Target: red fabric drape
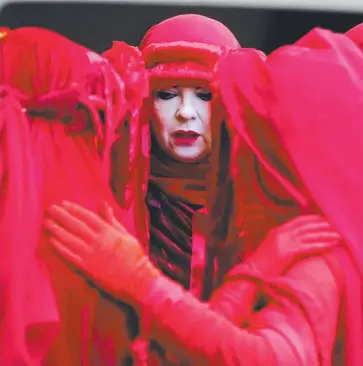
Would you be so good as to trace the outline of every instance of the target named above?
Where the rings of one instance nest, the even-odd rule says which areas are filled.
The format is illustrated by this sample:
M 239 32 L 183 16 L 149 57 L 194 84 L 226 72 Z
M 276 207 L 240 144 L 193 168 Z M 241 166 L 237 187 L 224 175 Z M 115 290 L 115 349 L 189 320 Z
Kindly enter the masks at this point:
M 363 135 L 363 126 L 361 117 L 363 88 L 361 81 L 363 76 L 363 57 L 360 51 L 346 36 L 319 29 L 315 29 L 293 45 L 282 47 L 274 52 L 266 59 L 253 56 L 254 51 L 241 50 L 230 54 L 220 64 L 219 73 L 223 98 L 235 124 L 234 128 L 239 129 L 253 148 L 265 157 L 266 166 L 274 171 L 275 176 L 282 181 L 292 182 L 277 165 L 279 161 L 264 139 L 259 140 L 250 132 L 258 128 L 262 135 L 269 130 L 275 141 L 279 141 L 283 148 L 281 156 L 286 158 L 285 163 L 294 168 L 294 176 L 299 178 L 304 187 L 297 184 L 285 186 L 297 203 L 300 192 L 320 209 L 343 236 L 356 267 L 342 255 L 337 255 L 346 277 L 344 316 L 346 364 L 359 365 L 363 363 L 362 281 L 357 275 L 356 268 L 362 275 L 363 261 L 363 251 L 361 251 L 363 206 L 362 181 L 363 173 L 361 136 Z M 314 209 L 312 204 L 301 199 L 300 205 L 303 210 Z M 242 70 L 253 70 L 253 73 L 242 74 Z
M 0 101 L 0 208 L 0 307 L 0 365 L 35 365 L 39 364 L 55 334 L 59 320 L 50 284 L 41 262 L 36 259 L 36 250 L 42 223 L 41 196 L 35 163 L 32 153 L 32 145 L 29 122 L 25 115 L 21 111 L 19 100 L 20 93 L 14 89 L 2 87 Z
M 126 318 L 127 309 L 103 296 L 97 290 L 71 270 L 48 246 L 47 237 L 41 229 L 41 223 L 44 210 L 52 204 L 65 200 L 75 201 L 97 213 L 103 200 L 114 207 L 118 219 L 123 221 L 125 217 L 116 204 L 109 186 L 109 151 L 125 113 L 122 103 L 125 99 L 123 81 L 107 63 L 97 55 L 53 32 L 37 28 L 21 28 L 9 32 L 1 41 L 1 82 L 9 93 L 2 93 L 1 133 L 1 262 L 7 264 L 1 268 L 1 365 L 7 366 L 20 365 L 116 365 L 124 355 L 130 335 Z

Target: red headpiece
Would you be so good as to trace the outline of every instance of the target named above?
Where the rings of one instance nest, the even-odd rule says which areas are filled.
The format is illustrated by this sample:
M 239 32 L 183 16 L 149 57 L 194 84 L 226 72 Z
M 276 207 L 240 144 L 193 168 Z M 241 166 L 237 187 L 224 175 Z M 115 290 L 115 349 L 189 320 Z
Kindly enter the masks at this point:
M 149 70 L 149 75 L 152 83 L 156 78 L 159 82 L 163 80 L 178 79 L 196 80 L 201 81 L 208 82 L 212 80 L 214 67 L 219 56 L 224 50 L 229 49 L 239 48 L 240 46 L 237 40 L 231 31 L 223 24 L 213 19 L 203 16 L 195 14 L 187 14 L 170 18 L 150 28 L 144 37 L 140 45 L 140 49 L 144 57 L 146 66 Z

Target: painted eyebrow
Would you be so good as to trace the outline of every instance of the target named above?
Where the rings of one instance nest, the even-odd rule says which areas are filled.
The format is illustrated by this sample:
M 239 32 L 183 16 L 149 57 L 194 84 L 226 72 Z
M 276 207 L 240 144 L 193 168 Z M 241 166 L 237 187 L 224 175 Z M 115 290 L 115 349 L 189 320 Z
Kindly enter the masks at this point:
M 174 92 L 178 90 L 178 88 L 176 87 L 162 87 L 164 88 L 160 88 L 154 91 L 157 93 L 160 92 Z
M 171 85 L 173 86 L 162 88 L 163 89 L 159 89 L 159 91 L 163 91 L 173 89 L 178 89 L 182 86 L 178 85 Z M 195 90 L 198 91 L 205 90 L 206 92 L 210 92 L 210 91 L 207 86 L 203 87 L 204 86 L 198 86 L 200 87 L 195 87 Z

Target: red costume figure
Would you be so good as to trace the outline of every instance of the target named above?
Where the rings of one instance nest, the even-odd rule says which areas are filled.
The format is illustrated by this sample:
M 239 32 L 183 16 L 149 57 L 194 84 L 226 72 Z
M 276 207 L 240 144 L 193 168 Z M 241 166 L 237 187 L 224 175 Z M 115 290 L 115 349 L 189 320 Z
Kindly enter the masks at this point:
M 321 211 L 342 236 L 346 245 L 335 250 L 331 256 L 322 255 L 336 281 L 325 281 L 319 296 L 326 296 L 324 304 L 309 299 L 316 297 L 317 288 L 312 288 L 310 293 L 303 294 L 295 293 L 302 303 L 313 327 L 321 360 L 326 364 L 363 365 L 363 326 L 362 299 L 363 257 L 360 243 L 363 235 L 361 220 L 363 212 L 362 178 L 363 174 L 361 137 L 363 133 L 361 115 L 363 88 L 361 82 L 363 71 L 363 57 L 359 49 L 344 35 L 335 34 L 327 30 L 315 29 L 291 46 L 285 46 L 275 51 L 265 60 L 260 59 L 248 51 L 242 50 L 229 54 L 221 63 L 219 69 L 223 99 L 238 129 L 253 150 L 265 151 L 264 165 L 284 183 L 291 168 L 284 171 L 283 166 L 294 166 L 296 180 L 294 186 L 283 185 L 298 199 L 302 192 L 306 200 L 299 199 L 301 210 Z M 335 332 L 334 349 L 319 341 L 326 338 L 327 324 L 319 323 L 319 313 L 326 318 L 339 309 L 339 322 Z M 276 159 L 268 150 L 277 151 L 276 146 L 284 147 L 279 155 L 285 157 L 285 161 Z M 347 35 L 360 45 L 356 28 Z M 339 298 L 331 298 L 334 286 L 338 291 Z M 249 71 L 247 80 L 240 72 L 241 68 Z M 319 271 L 314 275 L 323 281 L 323 273 Z M 284 283 L 283 286 L 291 287 L 291 283 Z
M 20 82 L 20 76 L 17 81 L 10 73 L 7 63 L 7 44 L 12 41 L 13 35 L 12 31 L 2 29 L 0 43 L 0 204 L 0 365 L 35 365 L 39 364 L 54 339 L 58 323 L 58 317 L 52 292 L 45 270 L 37 259 L 36 254 L 39 238 L 43 213 L 41 208 L 42 203 L 36 167 L 32 152 L 32 141 L 30 124 L 22 104 L 27 99 L 27 95 L 16 85 L 16 81 Z
M 67 202 L 49 209 L 45 224 L 51 242 L 59 252 L 88 278 L 114 297 L 132 306 L 141 319 L 141 336 L 152 341 L 153 356 L 138 360 L 145 364 L 246 365 L 331 365 L 341 339 L 337 334 L 342 286 L 346 283 L 339 275 L 339 268 L 330 249 L 337 247 L 340 238 L 316 212 L 300 209 L 309 199 L 295 187 L 294 169 L 282 171 L 290 178 L 281 177 L 279 169 L 286 167 L 281 164 L 274 170 L 266 163 L 275 150 L 264 151 L 248 143 L 248 135 L 241 133 L 238 116 L 227 122 L 218 94 L 220 80 L 215 79 L 214 69 L 219 58 L 239 46 L 230 31 L 214 20 L 195 15 L 186 15 L 169 19 L 150 29 L 140 46 L 150 77 L 151 97 L 137 118 L 133 118 L 124 133 L 127 144 L 116 149 L 120 163 L 133 162 L 122 184 L 113 186 L 119 201 L 129 211 L 137 236 L 133 236 L 116 220 L 110 209 L 104 207 L 101 217 L 77 205 Z M 272 139 L 271 144 L 276 150 L 275 163 L 285 159 L 284 150 Z M 263 57 L 260 52 L 251 51 L 250 72 Z M 117 63 L 117 51 L 112 61 Z M 256 110 L 250 110 L 252 119 Z
M 50 249 L 47 239 L 42 233 L 43 208 L 68 198 L 94 210 L 104 201 L 116 207 L 109 185 L 109 160 L 111 146 L 117 138 L 117 131 L 127 111 L 128 104 L 123 81 L 103 58 L 92 52 L 51 31 L 37 28 L 20 28 L 10 31 L 0 42 L 1 82 L 1 108 L 0 127 L 1 135 L 0 194 L 1 198 L 0 209 L 1 289 L 0 364 L 4 366 L 27 365 L 76 365 L 117 364 L 125 344 L 127 330 L 124 313 L 116 304 L 69 270 L 68 266 Z

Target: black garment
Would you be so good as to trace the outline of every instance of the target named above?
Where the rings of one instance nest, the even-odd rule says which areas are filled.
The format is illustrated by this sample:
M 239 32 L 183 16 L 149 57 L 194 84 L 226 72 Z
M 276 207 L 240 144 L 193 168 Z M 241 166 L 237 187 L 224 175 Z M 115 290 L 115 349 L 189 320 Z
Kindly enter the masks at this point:
M 154 183 L 149 182 L 148 193 L 146 198 L 146 202 L 148 207 L 150 220 L 150 229 L 149 252 L 151 260 L 165 275 L 181 284 L 187 289 L 189 289 L 191 267 L 192 245 L 192 221 L 194 213 L 202 206 L 197 205 L 193 205 L 168 196 Z

